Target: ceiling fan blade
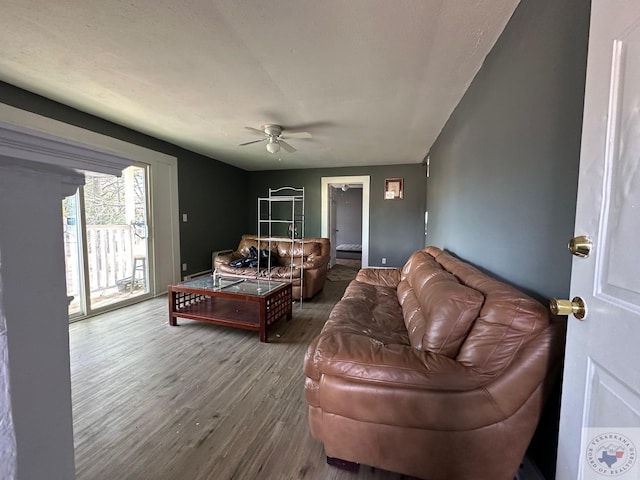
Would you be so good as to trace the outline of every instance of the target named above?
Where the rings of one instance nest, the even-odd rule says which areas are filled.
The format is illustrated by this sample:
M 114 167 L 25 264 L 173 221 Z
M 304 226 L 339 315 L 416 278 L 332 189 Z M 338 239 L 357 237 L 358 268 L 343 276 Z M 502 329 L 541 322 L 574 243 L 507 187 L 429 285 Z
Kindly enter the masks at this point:
M 293 153 L 296 152 L 296 149 L 289 144 L 283 140 L 279 139 L 278 142 L 283 149 L 289 153 Z
M 239 144 L 239 146 L 243 146 L 251 144 L 256 143 L 262 142 L 267 140 L 267 138 L 263 138 L 265 139 L 251 141 Z
M 247 130 L 248 130 L 253 133 L 256 134 L 263 136 L 265 135 L 265 132 L 261 130 L 256 129 L 251 127 L 243 127 Z
M 300 139 L 308 139 L 312 138 L 312 135 L 308 132 L 292 132 L 286 131 L 282 134 L 280 138 L 287 139 L 291 138 Z

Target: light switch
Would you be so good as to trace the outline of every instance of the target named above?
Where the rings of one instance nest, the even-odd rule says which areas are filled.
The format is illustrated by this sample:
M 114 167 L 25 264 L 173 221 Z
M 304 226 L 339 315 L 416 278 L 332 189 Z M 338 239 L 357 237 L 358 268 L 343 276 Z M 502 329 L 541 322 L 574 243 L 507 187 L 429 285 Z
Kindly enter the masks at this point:
M 182 221 L 186 223 L 188 220 L 187 214 L 185 213 L 183 213 L 182 217 Z

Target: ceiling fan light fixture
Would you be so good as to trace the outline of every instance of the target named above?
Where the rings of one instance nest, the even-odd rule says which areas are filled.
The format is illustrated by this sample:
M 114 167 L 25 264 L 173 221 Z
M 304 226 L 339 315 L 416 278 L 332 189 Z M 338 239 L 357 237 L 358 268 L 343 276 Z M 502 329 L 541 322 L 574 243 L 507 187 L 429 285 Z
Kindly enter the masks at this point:
M 272 136 L 266 146 L 267 151 L 272 154 L 275 153 L 279 152 L 280 148 L 280 146 L 277 140 L 273 137 Z
M 285 132 L 282 126 L 273 124 L 262 125 L 262 131 L 252 127 L 244 127 L 249 131 L 264 138 L 241 143 L 240 142 L 239 146 L 251 145 L 257 143 L 266 142 L 266 148 L 269 153 L 273 154 L 278 153 L 282 149 L 288 153 L 295 153 L 297 150 L 286 141 L 290 139 L 308 139 L 313 138 L 309 132 L 295 131 L 287 131 Z

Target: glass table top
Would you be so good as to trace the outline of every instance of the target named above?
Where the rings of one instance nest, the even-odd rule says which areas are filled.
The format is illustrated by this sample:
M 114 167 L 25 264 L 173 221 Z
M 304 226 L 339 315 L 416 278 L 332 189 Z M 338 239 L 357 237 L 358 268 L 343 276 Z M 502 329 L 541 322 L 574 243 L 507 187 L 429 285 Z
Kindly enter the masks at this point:
M 278 282 L 267 280 L 247 279 L 224 277 L 218 276 L 215 283 L 212 275 L 207 275 L 198 277 L 180 283 L 181 286 L 217 291 L 221 291 L 235 293 L 262 296 L 266 295 L 284 284 L 283 282 Z

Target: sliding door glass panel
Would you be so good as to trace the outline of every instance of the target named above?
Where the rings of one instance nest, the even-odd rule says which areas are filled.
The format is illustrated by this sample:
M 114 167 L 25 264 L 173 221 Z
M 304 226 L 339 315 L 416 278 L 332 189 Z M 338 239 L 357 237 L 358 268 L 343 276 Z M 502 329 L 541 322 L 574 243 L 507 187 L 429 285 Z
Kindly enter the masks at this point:
M 86 241 L 86 252 L 90 310 L 94 310 L 149 293 L 147 203 L 147 167 L 131 166 L 119 177 L 95 173 L 87 173 L 85 185 L 83 189 Z
M 69 318 L 71 319 L 85 315 L 86 313 L 83 267 L 82 254 L 82 234 L 80 222 L 79 207 L 79 195 L 77 192 L 75 195 L 65 198 L 62 204 L 65 260 L 67 293 L 69 300 Z

